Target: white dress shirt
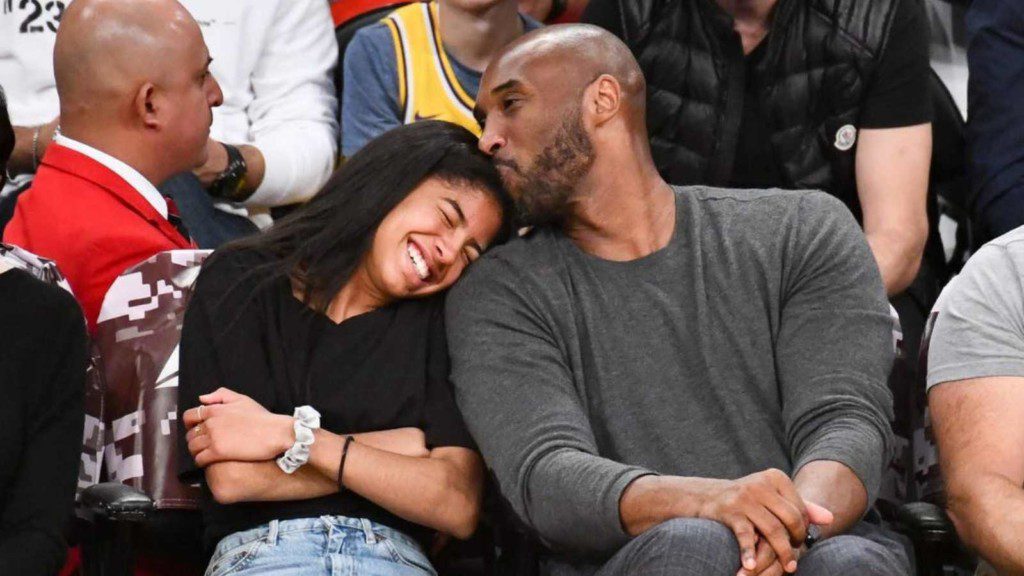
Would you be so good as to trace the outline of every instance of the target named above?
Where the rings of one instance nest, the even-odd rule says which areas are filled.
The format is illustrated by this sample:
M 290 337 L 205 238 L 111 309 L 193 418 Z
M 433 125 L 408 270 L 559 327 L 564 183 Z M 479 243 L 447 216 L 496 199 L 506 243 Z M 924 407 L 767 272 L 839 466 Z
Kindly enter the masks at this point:
M 93 147 L 58 133 L 54 139 L 54 143 L 82 154 L 96 161 L 116 174 L 128 183 L 131 187 L 137 191 L 166 219 L 168 215 L 168 206 L 166 200 L 154 185 L 140 173 L 125 163 Z

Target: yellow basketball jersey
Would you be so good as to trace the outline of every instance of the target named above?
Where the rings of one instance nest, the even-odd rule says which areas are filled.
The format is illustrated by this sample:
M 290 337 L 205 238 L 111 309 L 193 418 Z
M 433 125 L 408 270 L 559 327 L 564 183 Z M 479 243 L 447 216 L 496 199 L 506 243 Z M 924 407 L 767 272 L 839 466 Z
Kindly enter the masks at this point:
M 407 124 L 422 120 L 435 119 L 447 121 L 465 127 L 479 137 L 480 129 L 472 113 L 475 102 L 461 87 L 442 45 L 438 20 L 438 5 L 436 0 L 428 3 L 416 2 L 395 10 L 382 21 L 391 31 L 396 54 L 399 83 L 399 102 L 403 110 L 403 123 Z

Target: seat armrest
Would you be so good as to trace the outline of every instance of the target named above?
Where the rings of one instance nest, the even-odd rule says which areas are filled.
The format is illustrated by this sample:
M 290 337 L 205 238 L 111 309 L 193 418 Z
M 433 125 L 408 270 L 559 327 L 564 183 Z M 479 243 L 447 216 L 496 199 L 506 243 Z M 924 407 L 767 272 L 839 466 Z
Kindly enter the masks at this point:
M 117 482 L 108 482 L 91 486 L 82 491 L 79 501 L 79 509 L 86 514 L 87 518 L 103 518 L 118 522 L 136 522 L 144 520 L 149 517 L 154 508 L 154 504 L 151 498 L 139 490 Z

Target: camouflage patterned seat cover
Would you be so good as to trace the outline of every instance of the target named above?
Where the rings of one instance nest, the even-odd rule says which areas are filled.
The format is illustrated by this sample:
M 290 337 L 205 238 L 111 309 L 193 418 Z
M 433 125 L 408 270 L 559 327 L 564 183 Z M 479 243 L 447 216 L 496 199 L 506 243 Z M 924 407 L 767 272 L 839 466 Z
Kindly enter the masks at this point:
M 199 491 L 197 487 L 184 485 L 177 480 L 177 451 L 176 428 L 179 342 L 185 309 L 201 265 L 210 252 L 203 250 L 174 250 L 160 253 L 130 268 L 117 278 L 108 291 L 101 308 L 94 337 L 94 346 L 102 359 L 106 388 L 103 401 L 104 443 L 104 463 L 107 480 L 126 483 L 148 494 L 158 509 L 190 509 L 198 507 Z

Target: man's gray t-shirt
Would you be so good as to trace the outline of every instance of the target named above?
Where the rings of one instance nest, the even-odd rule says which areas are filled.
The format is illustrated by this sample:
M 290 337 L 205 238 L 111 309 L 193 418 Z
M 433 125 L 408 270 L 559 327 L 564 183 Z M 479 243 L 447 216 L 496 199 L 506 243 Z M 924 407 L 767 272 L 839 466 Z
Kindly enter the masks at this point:
M 491 251 L 475 264 L 447 298 L 447 324 L 456 399 L 505 499 L 550 548 L 576 555 L 608 555 L 629 540 L 619 518 L 619 497 L 632 480 L 649 473 L 732 479 L 774 467 L 792 473 L 813 460 L 836 460 L 852 468 L 874 498 L 891 442 L 891 398 L 886 379 L 892 363 L 892 323 L 880 275 L 860 228 L 841 202 L 820 192 L 733 191 L 694 187 L 676 189 L 676 228 L 668 246 L 648 256 L 628 262 L 606 261 L 582 252 L 563 234 L 543 228 Z
M 1006 376 L 1024 377 L 1024 270 L 1024 227 L 1020 227 L 988 243 L 970 259 L 963 270 L 944 290 L 933 309 L 934 322 L 929 345 L 927 384 L 929 388 L 941 383 L 974 378 Z

